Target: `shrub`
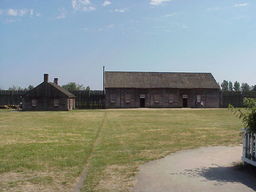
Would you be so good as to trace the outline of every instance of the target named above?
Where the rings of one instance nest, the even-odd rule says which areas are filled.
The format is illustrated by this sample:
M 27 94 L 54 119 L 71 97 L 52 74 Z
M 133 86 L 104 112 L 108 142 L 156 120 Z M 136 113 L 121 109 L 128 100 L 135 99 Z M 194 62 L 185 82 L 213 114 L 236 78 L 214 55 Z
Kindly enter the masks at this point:
M 248 132 L 255 133 L 256 133 L 256 99 L 252 98 L 245 98 L 243 102 L 245 107 L 246 108 L 241 109 L 237 109 L 235 108 L 231 105 L 229 105 L 229 109 L 231 109 L 234 113 L 236 115 L 241 119 L 244 125 Z

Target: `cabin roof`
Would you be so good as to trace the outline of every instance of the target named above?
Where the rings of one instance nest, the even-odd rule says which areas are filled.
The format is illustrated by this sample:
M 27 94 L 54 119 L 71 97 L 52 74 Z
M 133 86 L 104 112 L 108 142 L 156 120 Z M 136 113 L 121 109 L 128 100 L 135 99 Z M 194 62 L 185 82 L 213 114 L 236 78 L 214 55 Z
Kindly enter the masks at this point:
M 211 73 L 194 73 L 172 72 L 133 72 L 111 71 L 105 71 L 104 74 L 104 87 L 107 88 L 173 88 L 192 89 L 201 88 L 216 89 L 220 89 L 220 88 L 216 81 Z

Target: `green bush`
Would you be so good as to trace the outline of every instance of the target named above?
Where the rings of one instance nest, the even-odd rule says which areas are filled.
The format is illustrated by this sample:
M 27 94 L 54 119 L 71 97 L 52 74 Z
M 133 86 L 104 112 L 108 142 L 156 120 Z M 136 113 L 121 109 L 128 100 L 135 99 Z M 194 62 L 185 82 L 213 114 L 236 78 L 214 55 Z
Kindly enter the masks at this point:
M 246 108 L 241 109 L 237 109 L 235 108 L 231 105 L 229 105 L 229 107 L 242 121 L 244 125 L 248 132 L 255 133 L 256 133 L 256 99 L 252 98 L 245 98 L 243 102 L 245 107 Z

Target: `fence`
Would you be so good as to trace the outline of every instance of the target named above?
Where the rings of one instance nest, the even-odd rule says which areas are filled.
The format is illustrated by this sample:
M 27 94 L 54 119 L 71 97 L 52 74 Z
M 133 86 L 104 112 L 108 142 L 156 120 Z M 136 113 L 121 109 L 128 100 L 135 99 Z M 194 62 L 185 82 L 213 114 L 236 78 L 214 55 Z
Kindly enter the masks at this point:
M 243 145 L 243 155 L 242 160 L 246 163 L 248 163 L 252 165 L 256 166 L 256 134 L 254 133 L 247 132 L 247 130 L 244 130 Z
M 226 106 L 227 108 L 229 104 L 233 105 L 235 107 L 243 107 L 243 99 L 246 98 L 256 98 L 256 92 L 252 91 L 250 92 L 243 93 L 239 92 L 222 92 L 221 97 L 221 104 L 222 102 L 221 106 L 225 108 Z
M 76 96 L 76 108 L 81 109 L 98 109 L 105 108 L 105 97 L 103 91 L 75 91 L 71 92 Z M 22 96 L 28 91 L 14 91 L 4 90 L 0 90 L 0 106 L 3 105 L 19 105 L 22 101 Z
M 4 90 L 0 90 L 0 105 L 19 105 L 22 100 L 22 96 L 27 92 L 25 91 L 12 91 Z
M 84 91 L 75 91 L 71 92 L 76 96 L 76 108 L 80 109 L 84 109 L 105 108 L 105 96 L 103 91 L 86 91 L 82 90 Z M 245 97 L 250 98 L 256 98 L 256 92 L 249 92 L 245 93 L 237 92 L 222 92 L 221 95 L 221 107 L 228 107 L 229 103 L 235 107 L 243 107 L 243 100 Z M 0 90 L 0 106 L 3 105 L 19 105 L 22 100 L 22 96 L 27 92 L 25 91 L 16 91 Z
M 75 91 L 71 92 L 76 96 L 76 108 L 83 109 L 100 109 L 105 108 L 105 96 L 103 91 Z

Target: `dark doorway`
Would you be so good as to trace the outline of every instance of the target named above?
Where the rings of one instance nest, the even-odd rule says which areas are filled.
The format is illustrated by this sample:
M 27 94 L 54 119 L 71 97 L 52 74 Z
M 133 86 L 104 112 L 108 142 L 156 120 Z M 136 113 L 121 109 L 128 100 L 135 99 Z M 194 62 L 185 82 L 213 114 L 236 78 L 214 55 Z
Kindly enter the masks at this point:
M 186 107 L 184 108 L 188 107 L 188 99 L 187 98 L 183 98 L 183 107 Z
M 140 98 L 140 107 L 143 108 L 145 107 L 145 98 Z

